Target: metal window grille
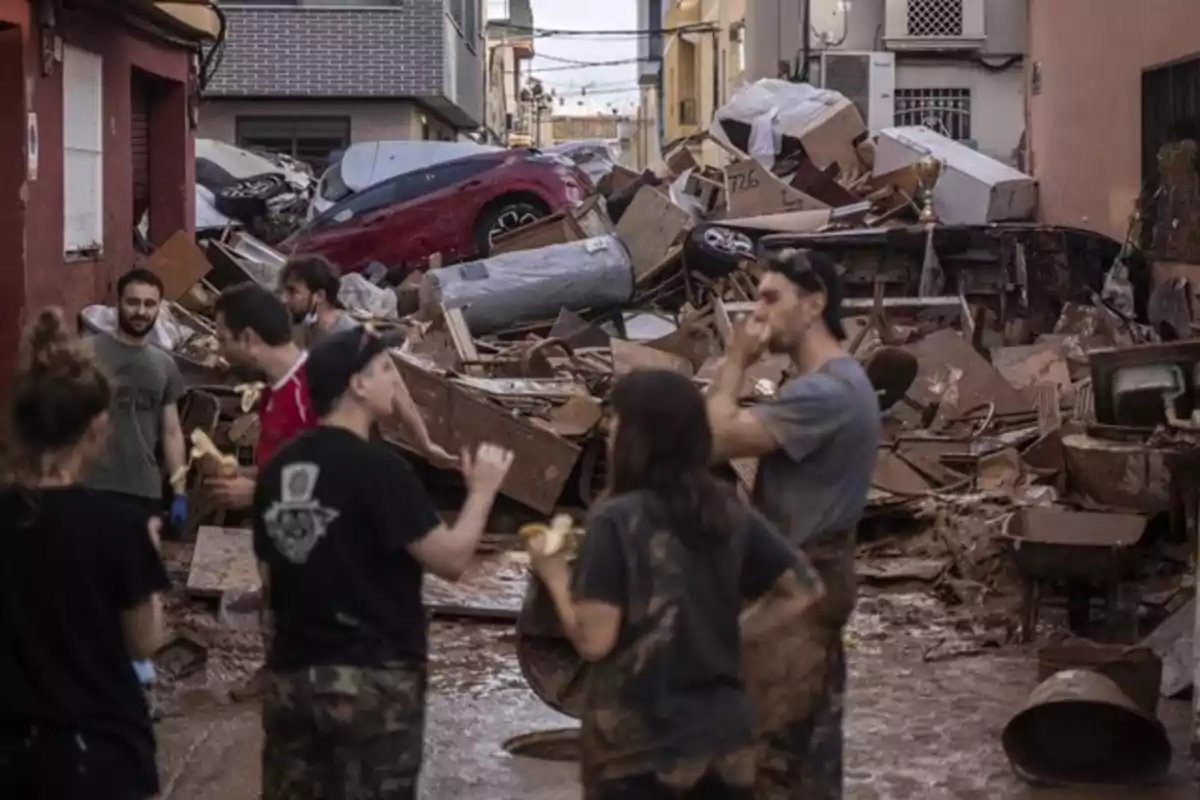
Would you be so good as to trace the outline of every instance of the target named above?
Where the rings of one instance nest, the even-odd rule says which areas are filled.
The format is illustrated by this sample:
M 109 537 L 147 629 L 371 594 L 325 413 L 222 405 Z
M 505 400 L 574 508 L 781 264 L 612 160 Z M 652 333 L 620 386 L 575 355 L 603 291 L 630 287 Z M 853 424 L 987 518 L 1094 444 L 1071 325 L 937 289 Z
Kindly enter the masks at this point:
M 698 125 L 697 103 L 695 99 L 684 99 L 679 102 L 679 121 L 681 125 Z
M 908 0 L 907 9 L 907 34 L 911 37 L 958 37 L 963 35 L 963 0 Z
M 895 108 L 895 121 L 897 126 L 908 126 L 923 125 L 941 134 L 957 141 L 971 140 L 971 91 L 964 88 L 940 88 L 936 89 L 897 89 L 894 94 Z

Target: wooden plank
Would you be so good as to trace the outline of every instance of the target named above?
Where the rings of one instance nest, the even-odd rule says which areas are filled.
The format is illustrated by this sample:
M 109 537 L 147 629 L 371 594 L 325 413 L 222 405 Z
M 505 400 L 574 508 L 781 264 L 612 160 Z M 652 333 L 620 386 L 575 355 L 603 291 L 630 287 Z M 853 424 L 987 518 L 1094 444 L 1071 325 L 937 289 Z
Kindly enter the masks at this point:
M 220 597 L 227 593 L 242 593 L 260 590 L 261 586 L 256 559 L 254 555 L 252 532 L 245 528 L 228 528 L 213 526 L 201 526 L 198 531 L 187 583 L 188 594 L 201 597 Z
M 164 286 L 163 299 L 168 302 L 177 301 L 209 273 L 212 267 L 205 254 L 196 244 L 192 236 L 185 231 L 181 230 L 175 233 L 145 261 L 144 266 L 162 280 Z
M 448 309 L 441 303 L 441 310 L 449 335 L 461 362 L 468 373 L 476 374 L 480 369 L 476 365 L 481 359 L 461 308 Z
M 639 369 L 656 369 L 667 370 L 678 373 L 690 378 L 694 376 L 695 371 L 690 361 L 678 355 L 620 339 L 613 339 L 611 343 L 614 376 L 621 377 Z
M 558 436 L 482 399 L 397 355 L 394 360 L 424 419 L 432 440 L 453 454 L 465 447 L 474 447 L 485 441 L 510 449 L 515 455 L 514 463 L 501 489 L 502 493 L 542 513 L 552 512 L 580 454 L 579 448 Z M 412 446 L 401 427 L 389 426 L 384 429 L 385 438 Z
M 638 192 L 617 226 L 616 234 L 628 249 L 633 266 L 635 282 L 655 268 L 662 262 L 669 249 L 691 224 L 688 214 L 651 186 L 643 186 Z

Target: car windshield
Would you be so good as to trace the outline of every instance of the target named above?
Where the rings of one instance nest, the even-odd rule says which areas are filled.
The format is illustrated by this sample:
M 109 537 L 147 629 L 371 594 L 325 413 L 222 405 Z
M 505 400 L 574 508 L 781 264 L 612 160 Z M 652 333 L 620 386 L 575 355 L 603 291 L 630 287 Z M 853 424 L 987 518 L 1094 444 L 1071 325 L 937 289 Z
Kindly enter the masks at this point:
M 327 170 L 322 179 L 320 194 L 322 199 L 332 202 L 337 202 L 349 196 L 353 192 L 342 179 L 342 162 L 340 161 Z

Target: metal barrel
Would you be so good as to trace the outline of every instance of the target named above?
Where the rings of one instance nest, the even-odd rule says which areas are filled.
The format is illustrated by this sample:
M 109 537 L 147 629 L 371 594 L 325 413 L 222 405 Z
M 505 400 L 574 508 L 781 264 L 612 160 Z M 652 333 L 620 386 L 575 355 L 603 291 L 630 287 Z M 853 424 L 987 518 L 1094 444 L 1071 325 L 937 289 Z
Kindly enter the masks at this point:
M 1159 782 L 1168 771 L 1171 759 L 1171 747 L 1163 725 L 1131 700 L 1113 680 L 1097 672 L 1083 669 L 1058 671 L 1034 690 L 1025 706 L 1006 726 L 1002 735 L 1004 749 L 1016 773 L 1030 782 L 1064 785 L 1085 785 L 1144 786 Z

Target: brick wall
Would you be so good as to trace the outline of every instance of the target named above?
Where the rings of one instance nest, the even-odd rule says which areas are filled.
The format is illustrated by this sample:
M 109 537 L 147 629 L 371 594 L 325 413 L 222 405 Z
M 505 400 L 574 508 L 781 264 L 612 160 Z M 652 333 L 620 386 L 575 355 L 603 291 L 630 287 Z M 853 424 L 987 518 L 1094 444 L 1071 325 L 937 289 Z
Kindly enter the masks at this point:
M 434 97 L 444 94 L 445 17 L 443 0 L 407 0 L 400 6 L 380 8 L 296 7 L 221 5 L 229 21 L 224 58 L 212 84 L 205 90 L 208 96 L 297 97 Z

